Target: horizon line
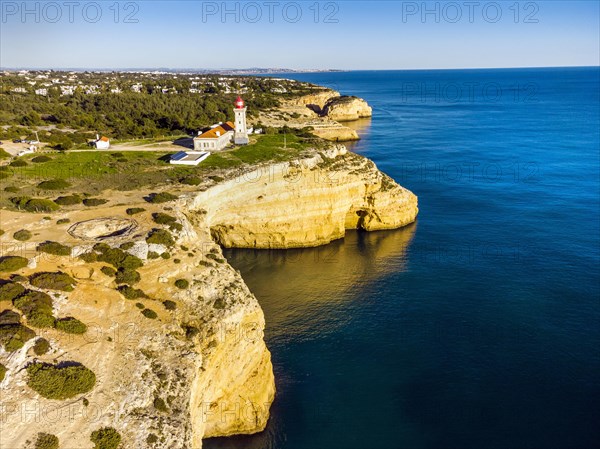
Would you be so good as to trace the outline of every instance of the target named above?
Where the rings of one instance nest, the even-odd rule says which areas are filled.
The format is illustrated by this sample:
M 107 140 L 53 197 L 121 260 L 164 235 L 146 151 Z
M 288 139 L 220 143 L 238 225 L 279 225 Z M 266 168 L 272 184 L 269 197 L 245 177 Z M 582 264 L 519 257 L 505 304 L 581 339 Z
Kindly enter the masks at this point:
M 454 70 L 499 70 L 522 69 L 581 68 L 600 68 L 600 64 L 596 65 L 569 65 L 527 66 L 493 67 L 460 67 L 438 68 L 372 68 L 350 69 L 327 68 L 321 69 L 314 68 L 296 69 L 272 67 L 219 68 L 163 67 L 94 67 L 8 67 L 0 66 L 0 71 L 20 71 L 24 70 L 33 71 L 96 71 L 100 72 L 113 71 L 117 72 L 168 71 L 179 71 L 183 72 L 188 71 L 225 72 L 262 71 L 265 73 L 305 73 L 328 72 L 350 72 L 373 71 L 431 71 Z M 268 72 L 272 70 L 275 72 Z

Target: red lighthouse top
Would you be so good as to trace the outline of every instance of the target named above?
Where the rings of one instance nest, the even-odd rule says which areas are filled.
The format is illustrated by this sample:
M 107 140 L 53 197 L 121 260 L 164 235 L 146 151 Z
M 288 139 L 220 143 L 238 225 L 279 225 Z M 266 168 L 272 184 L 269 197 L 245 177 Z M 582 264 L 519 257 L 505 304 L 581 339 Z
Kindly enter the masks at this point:
M 235 102 L 235 107 L 238 109 L 242 109 L 244 108 L 245 104 L 241 96 L 238 96 Z

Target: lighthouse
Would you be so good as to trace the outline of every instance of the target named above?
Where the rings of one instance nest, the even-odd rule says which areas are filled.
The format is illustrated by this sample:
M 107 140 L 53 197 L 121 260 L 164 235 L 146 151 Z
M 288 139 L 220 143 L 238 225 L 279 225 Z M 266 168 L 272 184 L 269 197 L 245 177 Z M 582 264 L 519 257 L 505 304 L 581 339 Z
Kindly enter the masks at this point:
M 245 145 L 249 143 L 246 121 L 246 109 L 245 104 L 242 98 L 239 95 L 235 102 L 234 112 L 235 118 L 235 122 L 234 143 L 238 145 Z

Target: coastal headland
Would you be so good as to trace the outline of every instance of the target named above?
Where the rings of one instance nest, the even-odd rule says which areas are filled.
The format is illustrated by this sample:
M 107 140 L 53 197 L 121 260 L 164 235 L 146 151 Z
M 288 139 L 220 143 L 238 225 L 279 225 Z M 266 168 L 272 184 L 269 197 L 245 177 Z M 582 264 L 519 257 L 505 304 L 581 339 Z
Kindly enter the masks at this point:
M 24 447 L 43 433 L 56 435 L 64 447 L 92 447 L 89 435 L 117 435 L 126 447 L 201 448 L 203 438 L 260 432 L 265 428 L 276 392 L 270 353 L 264 341 L 265 320 L 258 301 L 223 255 L 221 247 L 258 248 L 290 248 L 320 246 L 343 237 L 347 229 L 378 230 L 399 228 L 415 221 L 418 212 L 417 197 L 378 169 L 373 162 L 329 140 L 350 140 L 338 122 L 370 116 L 371 108 L 363 100 L 326 90 L 285 101 L 280 111 L 261 111 L 256 120 L 269 127 L 288 126 L 304 132 L 253 137 L 249 146 L 210 156 L 203 168 L 174 169 L 147 152 L 124 150 L 115 156 L 86 151 L 47 154 L 46 174 L 69 161 L 78 161 L 79 172 L 60 177 L 31 175 L 34 155 L 24 156 L 26 167 L 10 167 L 10 175 L 0 179 L 2 186 L 0 277 L 0 350 L 2 402 L 0 446 Z M 326 123 L 322 131 L 313 126 L 310 136 L 304 138 L 308 121 Z M 16 188 L 17 180 L 27 187 Z

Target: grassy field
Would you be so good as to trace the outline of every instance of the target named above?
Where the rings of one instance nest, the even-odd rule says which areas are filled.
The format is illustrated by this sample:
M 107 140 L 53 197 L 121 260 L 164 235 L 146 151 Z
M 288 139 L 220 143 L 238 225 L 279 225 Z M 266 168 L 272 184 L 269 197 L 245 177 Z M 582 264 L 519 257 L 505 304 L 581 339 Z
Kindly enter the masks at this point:
M 254 164 L 272 161 L 279 162 L 292 159 L 314 143 L 292 134 L 274 134 L 270 135 L 253 136 L 251 144 L 213 154 L 198 166 L 181 166 L 169 164 L 169 156 L 174 152 L 156 151 L 93 151 L 57 153 L 46 153 L 52 159 L 43 163 L 31 161 L 40 155 L 31 154 L 18 158 L 27 164 L 23 166 L 9 166 L 0 171 L 0 189 L 4 190 L 7 186 L 19 188 L 20 194 L 43 195 L 57 196 L 52 192 L 40 192 L 37 186 L 40 181 L 58 179 L 68 180 L 73 186 L 61 193 L 71 192 L 97 194 L 107 189 L 130 190 L 156 185 L 177 184 L 186 177 L 193 176 L 203 179 L 213 175 L 220 175 L 223 170 L 239 167 L 245 164 Z

